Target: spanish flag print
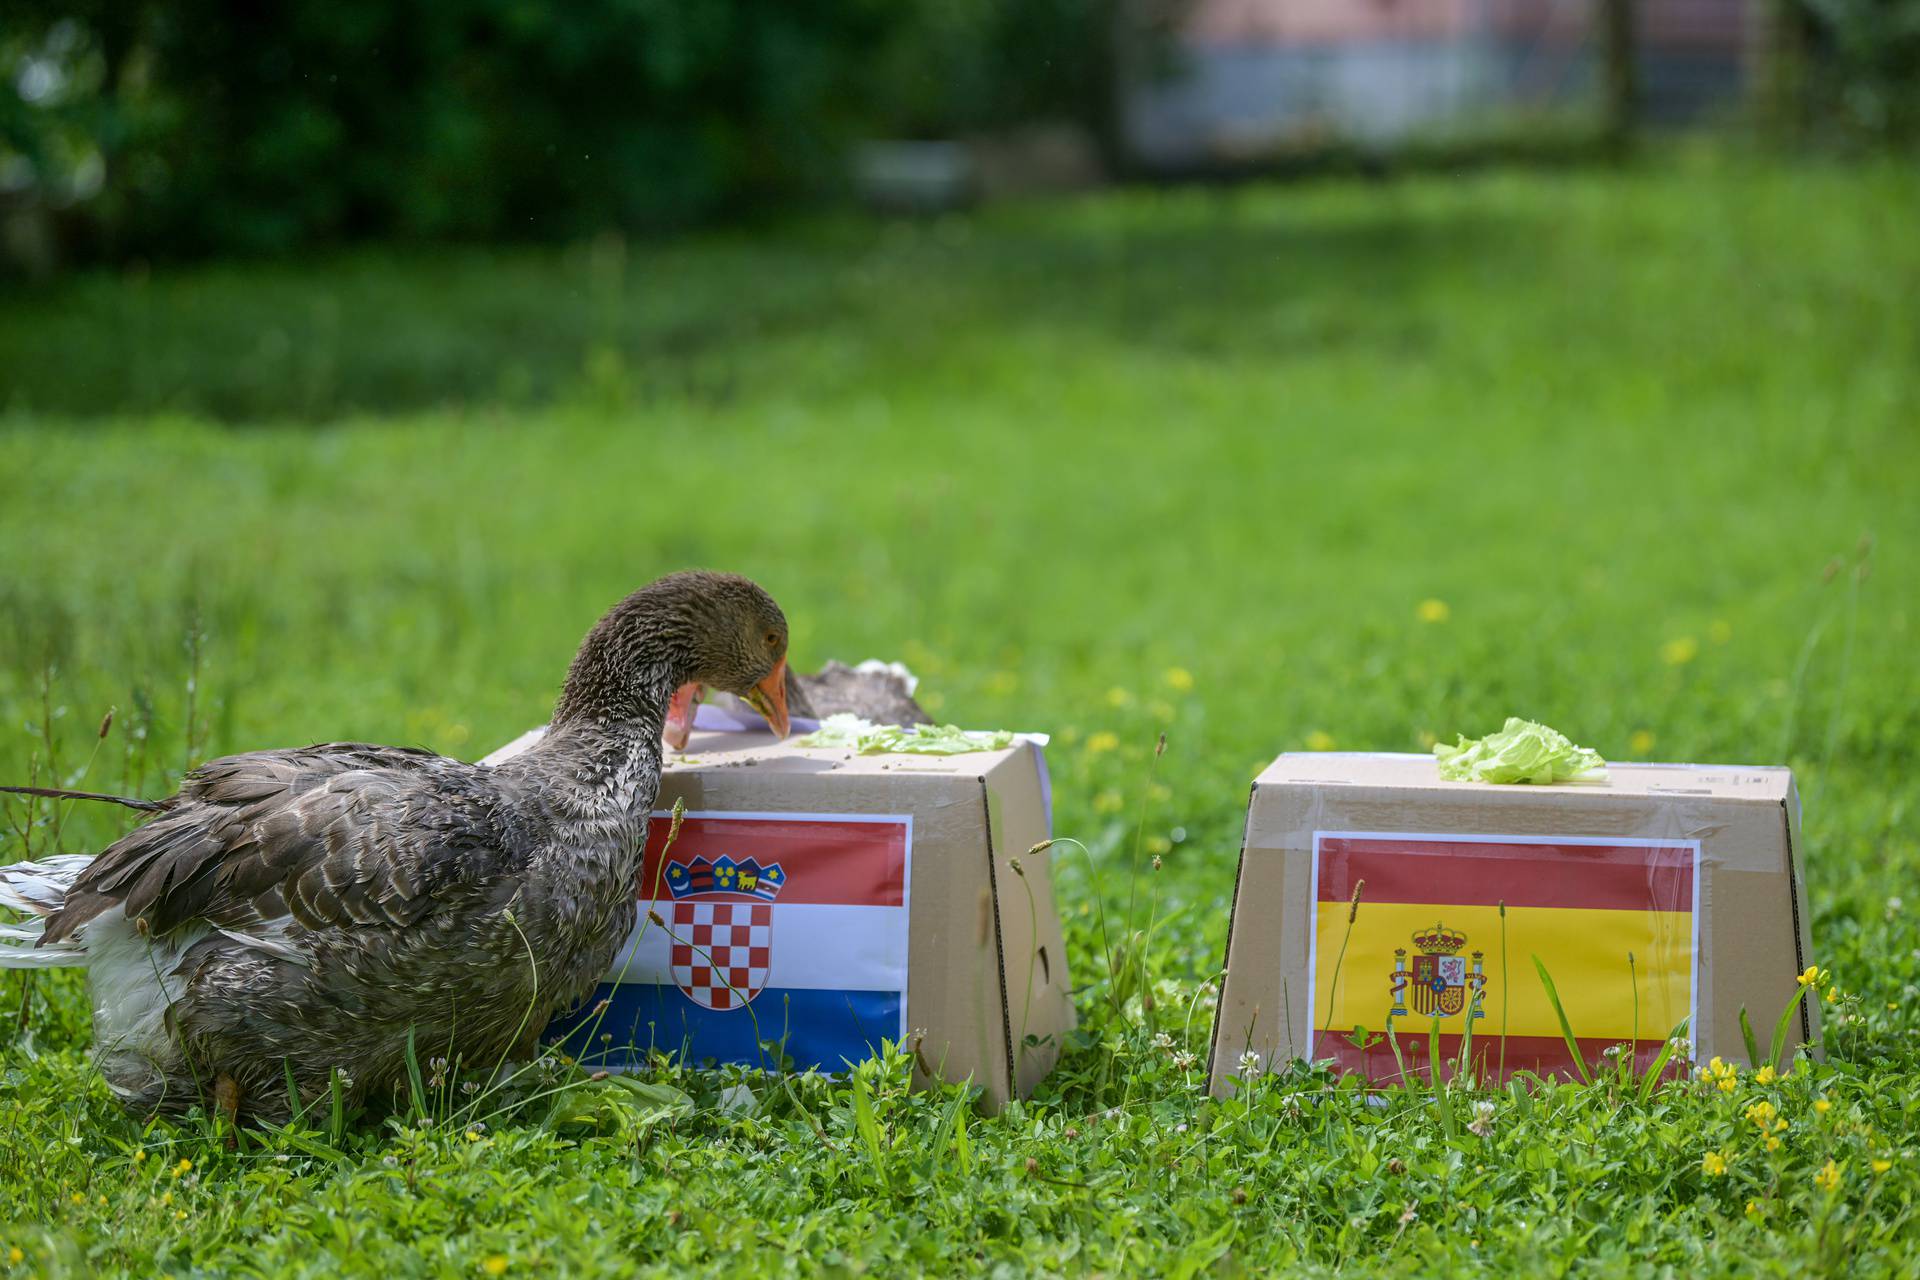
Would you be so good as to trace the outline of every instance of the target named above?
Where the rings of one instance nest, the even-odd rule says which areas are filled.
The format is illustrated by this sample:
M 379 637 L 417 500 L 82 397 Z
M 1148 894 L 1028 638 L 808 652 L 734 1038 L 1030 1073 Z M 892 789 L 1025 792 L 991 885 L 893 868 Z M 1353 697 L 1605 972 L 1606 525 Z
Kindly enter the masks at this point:
M 1314 835 L 1314 933 L 1309 969 L 1313 999 L 1314 1056 L 1385 1083 L 1402 1071 L 1386 1032 L 1391 1028 L 1407 1072 L 1426 1076 L 1429 1034 L 1438 1018 L 1443 1076 L 1452 1068 L 1469 1023 L 1476 1076 L 1489 1081 L 1521 1071 L 1572 1078 L 1572 1057 L 1534 958 L 1547 968 L 1589 1069 L 1610 1047 L 1631 1043 L 1641 1069 L 1649 1067 L 1675 1026 L 1692 1020 L 1696 991 L 1698 842 L 1609 838 L 1320 832 Z

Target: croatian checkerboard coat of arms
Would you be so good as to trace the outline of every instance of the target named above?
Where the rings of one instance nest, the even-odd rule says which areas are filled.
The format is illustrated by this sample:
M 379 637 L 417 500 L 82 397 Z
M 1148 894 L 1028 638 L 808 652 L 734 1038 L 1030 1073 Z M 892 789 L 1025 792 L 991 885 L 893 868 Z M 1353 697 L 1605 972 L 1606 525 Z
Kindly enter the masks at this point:
M 764 867 L 751 857 L 739 863 L 724 855 L 713 862 L 697 857 L 688 862 L 668 862 L 664 881 L 673 900 L 669 932 L 671 974 L 677 987 L 696 1004 L 711 1010 L 731 1010 L 748 1004 L 766 987 L 771 968 L 773 904 L 786 880 L 779 862 Z

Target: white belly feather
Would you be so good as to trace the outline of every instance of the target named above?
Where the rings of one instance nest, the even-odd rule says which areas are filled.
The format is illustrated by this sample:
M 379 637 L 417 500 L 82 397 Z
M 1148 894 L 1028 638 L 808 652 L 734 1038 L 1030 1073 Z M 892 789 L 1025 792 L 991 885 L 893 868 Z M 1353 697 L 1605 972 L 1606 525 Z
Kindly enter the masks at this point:
M 183 929 L 157 941 L 139 933 L 117 905 L 84 924 L 73 937 L 47 946 L 37 946 L 46 916 L 59 909 L 74 880 L 93 859 L 88 855 L 62 855 L 0 867 L 0 906 L 28 915 L 24 922 L 0 924 L 0 968 L 84 967 L 88 970 L 93 1009 L 95 1058 L 110 1086 L 123 1096 L 142 1092 L 160 1077 L 163 1065 L 178 1060 L 168 1032 L 166 1010 L 181 998 L 183 981 L 176 972 L 182 953 L 207 933 L 204 927 Z

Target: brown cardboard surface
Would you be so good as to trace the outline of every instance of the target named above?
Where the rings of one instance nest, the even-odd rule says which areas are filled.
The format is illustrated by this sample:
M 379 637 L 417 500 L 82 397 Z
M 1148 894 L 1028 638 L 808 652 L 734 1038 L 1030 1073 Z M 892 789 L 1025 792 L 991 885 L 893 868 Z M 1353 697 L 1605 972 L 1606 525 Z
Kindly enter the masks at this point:
M 915 1079 L 972 1080 L 995 1106 L 1030 1092 L 1055 1063 L 1061 1038 L 1074 1024 L 1064 946 L 1052 895 L 1050 857 L 1026 851 L 1050 835 L 1036 747 L 1023 740 L 1004 750 L 947 756 L 858 755 L 844 748 L 802 748 L 763 733 L 694 731 L 684 752 L 668 752 L 657 807 L 664 810 L 681 800 L 688 811 L 897 814 L 912 816 L 907 1026 L 924 1034 Z M 531 742 L 531 734 L 488 758 L 492 762 Z
M 1813 955 L 1799 858 L 1798 799 L 1789 770 L 1759 766 L 1613 765 L 1607 780 L 1541 787 L 1443 782 L 1430 755 L 1284 754 L 1260 774 L 1253 786 L 1230 926 L 1226 978 L 1216 1019 L 1211 1066 L 1213 1089 L 1222 1093 L 1241 1053 L 1251 1047 L 1265 1062 L 1286 1061 L 1305 1051 L 1313 996 L 1306 988 L 1313 915 L 1313 838 L 1316 831 L 1637 838 L 1700 842 L 1695 1036 L 1698 1056 L 1742 1056 L 1738 1015 L 1743 1004 L 1757 1025 L 1770 1023 L 1796 991 L 1795 977 Z M 1817 1037 L 1819 1008 L 1809 1000 L 1788 1041 Z

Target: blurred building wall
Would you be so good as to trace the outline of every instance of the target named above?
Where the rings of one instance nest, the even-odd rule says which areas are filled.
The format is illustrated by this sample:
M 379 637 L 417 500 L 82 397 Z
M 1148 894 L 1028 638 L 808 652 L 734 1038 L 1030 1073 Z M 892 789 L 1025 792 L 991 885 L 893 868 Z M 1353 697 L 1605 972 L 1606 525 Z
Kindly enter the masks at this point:
M 1466 133 L 1496 122 L 1511 127 L 1532 117 L 1565 119 L 1594 105 L 1596 0 L 1197 0 L 1180 32 L 1173 75 L 1130 88 L 1124 105 L 1128 138 L 1135 155 L 1147 165 L 1186 166 L 1250 159 L 1264 153 L 1334 142 L 1376 145 Z M 1749 0 L 1637 0 L 1637 55 L 1646 119 L 1657 124 L 1688 121 L 1738 98 L 1744 90 Z

